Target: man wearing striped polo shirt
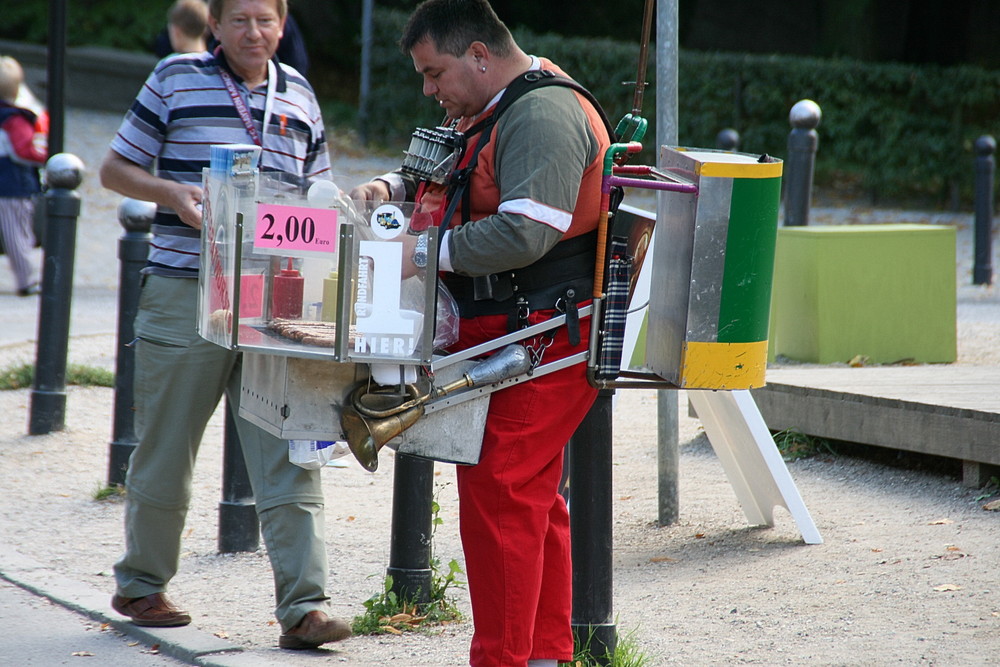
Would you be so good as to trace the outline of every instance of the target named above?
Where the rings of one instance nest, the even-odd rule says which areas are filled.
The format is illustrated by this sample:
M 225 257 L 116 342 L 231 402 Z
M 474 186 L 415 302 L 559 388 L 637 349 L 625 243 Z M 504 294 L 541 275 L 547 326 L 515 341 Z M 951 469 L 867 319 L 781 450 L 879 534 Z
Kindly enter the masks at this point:
M 136 335 L 135 409 L 139 443 L 131 457 L 126 482 L 126 552 L 115 565 L 117 589 L 111 606 L 140 626 L 188 625 L 192 618 L 166 598 L 166 588 L 179 566 L 181 535 L 190 498 L 192 466 L 205 428 L 224 391 L 235 410 L 240 396 L 240 355 L 203 340 L 196 332 L 196 321 L 203 168 L 208 166 L 211 144 L 253 142 L 261 147 L 261 170 L 289 173 L 307 180 L 329 179 L 330 163 L 320 109 L 311 87 L 299 73 L 273 59 L 287 15 L 287 0 L 209 0 L 209 26 L 221 45 L 213 52 L 172 56 L 159 63 L 130 108 L 101 167 L 101 184 L 126 196 L 158 204 L 135 329 Z M 323 500 L 319 474 L 288 463 L 287 443 L 237 417 L 237 424 L 275 582 L 281 648 L 307 649 L 351 635 L 347 622 L 328 616 Z

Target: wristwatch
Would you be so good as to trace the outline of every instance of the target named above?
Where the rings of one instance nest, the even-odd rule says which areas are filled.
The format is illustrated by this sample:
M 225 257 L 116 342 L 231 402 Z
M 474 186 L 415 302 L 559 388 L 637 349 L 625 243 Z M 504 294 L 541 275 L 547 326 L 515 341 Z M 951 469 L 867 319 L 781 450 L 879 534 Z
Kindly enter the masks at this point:
M 427 254 L 428 238 L 428 234 L 420 234 L 417 239 L 412 257 L 412 261 L 415 266 L 422 269 L 426 268 L 428 258 Z

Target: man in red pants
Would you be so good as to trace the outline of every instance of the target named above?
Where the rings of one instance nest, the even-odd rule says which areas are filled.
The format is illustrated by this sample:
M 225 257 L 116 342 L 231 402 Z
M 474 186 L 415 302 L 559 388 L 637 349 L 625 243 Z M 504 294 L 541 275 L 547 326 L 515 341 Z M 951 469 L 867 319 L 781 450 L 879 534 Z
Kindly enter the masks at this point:
M 568 325 L 525 342 L 545 363 L 585 350 L 590 318 L 577 318 L 577 310 L 592 294 L 603 156 L 611 141 L 600 112 L 579 92 L 563 85 L 531 86 L 523 82 L 563 73 L 552 62 L 523 53 L 486 0 L 426 0 L 412 14 L 399 43 L 423 79 L 423 92 L 446 110 L 449 126 L 465 135 L 466 145 L 456 170 L 466 177 L 441 186 L 399 171 L 385 175 L 353 190 L 354 199 L 417 201 L 418 217 L 442 226 L 439 267 L 461 310 L 460 339 L 454 349 L 463 349 L 565 313 Z M 570 528 L 567 507 L 558 491 L 564 447 L 594 401 L 597 392 L 588 383 L 581 363 L 492 394 L 479 464 L 458 469 L 461 531 L 466 558 L 475 627 L 469 659 L 472 666 L 536 667 L 571 660 L 573 654 Z M 409 239 L 418 267 L 426 261 L 414 236 Z M 515 100 L 501 99 L 507 90 L 520 90 Z

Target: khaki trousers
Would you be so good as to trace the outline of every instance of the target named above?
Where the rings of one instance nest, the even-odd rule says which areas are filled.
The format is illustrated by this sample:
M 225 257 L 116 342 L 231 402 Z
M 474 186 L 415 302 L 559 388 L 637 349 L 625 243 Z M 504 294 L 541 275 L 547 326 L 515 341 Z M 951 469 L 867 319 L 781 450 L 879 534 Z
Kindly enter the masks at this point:
M 182 533 L 191 496 L 192 473 L 202 435 L 224 392 L 232 409 L 237 411 L 240 394 L 241 355 L 206 341 L 196 333 L 197 279 L 148 276 L 144 282 L 134 328 L 137 336 L 134 400 L 138 445 L 131 456 L 126 481 L 125 537 L 126 552 L 114 566 L 119 595 L 137 598 L 163 591 L 178 570 Z M 326 580 L 328 568 L 324 539 L 323 498 L 319 470 L 309 471 L 288 462 L 288 443 L 239 418 L 235 419 L 275 580 L 277 602 L 275 614 L 284 632 L 292 628 L 310 610 L 327 610 Z

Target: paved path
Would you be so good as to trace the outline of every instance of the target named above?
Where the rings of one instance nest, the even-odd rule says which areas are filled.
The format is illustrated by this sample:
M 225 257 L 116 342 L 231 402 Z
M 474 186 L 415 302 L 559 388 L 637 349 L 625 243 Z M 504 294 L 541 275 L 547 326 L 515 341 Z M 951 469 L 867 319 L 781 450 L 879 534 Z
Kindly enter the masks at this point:
M 0 580 L 0 665 L 43 665 L 70 664 L 73 659 L 93 658 L 96 665 L 141 665 L 157 666 L 182 665 L 188 663 L 168 656 L 118 632 L 106 623 L 67 608 L 65 600 L 53 599 L 47 591 L 38 592 L 26 590 L 4 579 Z

